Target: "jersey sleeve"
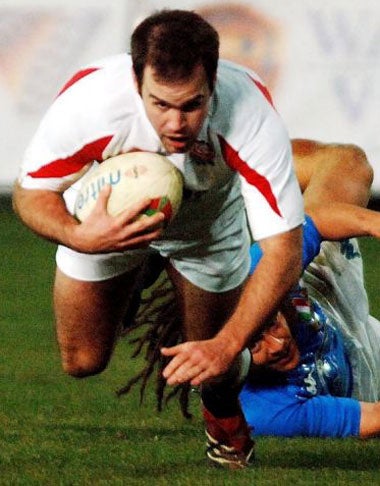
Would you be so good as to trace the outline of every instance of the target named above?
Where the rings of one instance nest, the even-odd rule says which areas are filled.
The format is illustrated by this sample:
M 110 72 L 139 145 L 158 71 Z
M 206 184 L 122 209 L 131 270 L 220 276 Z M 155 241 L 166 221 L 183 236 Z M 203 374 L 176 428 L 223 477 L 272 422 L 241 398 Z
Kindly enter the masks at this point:
M 225 80 L 221 81 L 219 97 L 225 102 L 218 108 L 228 121 L 222 121 L 219 139 L 223 156 L 229 166 L 240 175 L 241 187 L 253 239 L 260 240 L 292 229 L 303 223 L 303 200 L 293 167 L 290 141 L 283 123 L 272 103 L 268 93 L 263 85 L 252 73 L 237 69 L 226 70 Z
M 19 180 L 22 187 L 33 189 L 44 189 L 62 192 L 82 176 L 91 166 L 95 160 L 103 160 L 106 149 L 113 137 L 112 128 L 100 115 L 103 111 L 101 105 L 102 101 L 101 96 L 95 96 L 94 92 L 101 83 L 102 68 L 94 68 L 78 73 L 65 86 L 54 101 L 42 119 L 35 134 L 25 152 L 20 171 Z
M 240 395 L 241 406 L 249 426 L 253 428 L 255 435 L 264 435 L 286 437 L 294 437 L 298 436 L 309 437 L 320 437 L 341 438 L 353 436 L 359 437 L 361 412 L 359 400 L 343 397 L 336 397 L 329 395 L 320 395 L 305 399 L 297 396 L 297 386 L 280 386 L 256 388 L 246 384 Z

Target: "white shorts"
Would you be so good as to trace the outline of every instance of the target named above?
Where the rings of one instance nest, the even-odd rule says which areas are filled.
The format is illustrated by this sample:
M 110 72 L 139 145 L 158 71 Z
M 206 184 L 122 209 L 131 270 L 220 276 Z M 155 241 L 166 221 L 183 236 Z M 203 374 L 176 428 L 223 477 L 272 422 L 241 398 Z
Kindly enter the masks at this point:
M 121 253 L 99 254 L 94 255 L 79 253 L 62 246 L 58 247 L 56 258 L 57 264 L 61 271 L 73 278 L 86 281 L 101 281 L 120 275 L 141 265 L 151 252 L 157 251 L 163 256 L 169 259 L 172 265 L 193 284 L 205 290 L 213 292 L 223 292 L 237 287 L 244 281 L 249 272 L 250 260 L 249 254 L 250 238 L 246 220 L 244 205 L 240 192 L 228 185 L 218 189 L 218 197 L 210 199 L 209 192 L 194 194 L 185 201 L 175 219 L 165 231 L 162 239 L 155 241 L 147 250 L 134 250 Z

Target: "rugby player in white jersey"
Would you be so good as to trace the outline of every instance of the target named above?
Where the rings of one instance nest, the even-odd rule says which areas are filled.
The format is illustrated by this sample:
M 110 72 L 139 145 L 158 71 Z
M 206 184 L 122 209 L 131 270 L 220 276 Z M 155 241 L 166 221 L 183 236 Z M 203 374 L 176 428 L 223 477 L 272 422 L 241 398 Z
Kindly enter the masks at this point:
M 169 385 L 187 382 L 200 385 L 210 459 L 231 468 L 246 467 L 252 458 L 253 444 L 238 402 L 238 395 L 249 357 L 246 347 L 298 278 L 301 270 L 301 227 L 304 215 L 301 193 L 293 171 L 290 142 L 282 122 L 262 81 L 252 72 L 236 65 L 218 60 L 218 35 L 210 25 L 192 11 L 169 10 L 156 13 L 144 20 L 132 33 L 131 56 L 122 54 L 91 64 L 80 71 L 65 85 L 44 117 L 26 151 L 19 179 L 14 192 L 14 206 L 20 217 L 34 232 L 58 244 L 54 297 L 57 335 L 64 370 L 72 376 L 83 377 L 101 372 L 109 361 L 131 293 L 135 287 L 140 269 L 150 252 L 159 252 L 167 258 L 168 270 L 181 304 L 186 343 L 161 351 L 171 360 L 163 373 Z M 165 229 L 163 213 L 136 220 L 136 216 L 150 204 L 144 201 L 114 218 L 107 215 L 106 206 L 111 188 L 102 190 L 92 214 L 81 224 L 72 216 L 72 200 L 75 196 L 75 185 L 91 166 L 113 156 L 135 150 L 157 152 L 167 156 L 184 174 L 186 197 L 175 220 Z M 248 278 L 250 233 L 261 244 L 263 256 L 254 275 Z

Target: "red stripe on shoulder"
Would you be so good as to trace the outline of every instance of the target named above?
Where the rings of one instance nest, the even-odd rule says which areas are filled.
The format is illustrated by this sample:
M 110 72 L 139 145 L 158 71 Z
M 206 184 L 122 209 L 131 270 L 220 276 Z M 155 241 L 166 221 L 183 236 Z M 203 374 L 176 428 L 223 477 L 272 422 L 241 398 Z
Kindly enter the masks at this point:
M 249 77 L 254 83 L 262 93 L 267 100 L 271 105 L 274 109 L 275 108 L 274 105 L 273 100 L 269 91 L 266 87 L 265 85 L 264 85 L 260 82 L 252 77 L 253 76 L 248 75 Z
M 270 206 L 275 213 L 282 217 L 281 213 L 278 207 L 277 202 L 269 182 L 266 178 L 253 169 L 249 167 L 247 163 L 241 159 L 238 153 L 219 135 L 218 137 L 220 142 L 222 153 L 225 160 L 229 167 L 238 172 L 241 176 L 245 178 L 247 182 L 257 188 L 259 192 L 263 195 Z
M 104 150 L 111 140 L 113 136 L 107 136 L 85 145 L 79 150 L 72 155 L 65 158 L 55 160 L 33 172 L 29 172 L 28 175 L 33 178 L 54 178 L 67 176 L 75 173 L 79 171 L 87 164 L 95 160 L 100 161 L 103 159 L 102 155 Z
M 96 67 L 92 67 L 94 68 L 89 68 L 78 71 L 62 88 L 59 92 L 57 96 L 58 97 L 70 87 L 74 84 L 81 79 L 94 72 L 100 69 Z

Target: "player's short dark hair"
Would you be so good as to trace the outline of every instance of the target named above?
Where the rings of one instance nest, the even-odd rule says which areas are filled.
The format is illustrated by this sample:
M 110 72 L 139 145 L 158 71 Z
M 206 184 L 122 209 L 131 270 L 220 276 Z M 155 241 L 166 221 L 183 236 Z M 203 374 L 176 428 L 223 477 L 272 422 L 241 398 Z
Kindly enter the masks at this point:
M 165 9 L 151 15 L 141 22 L 134 31 L 131 38 L 131 52 L 134 70 L 139 86 L 142 85 L 145 66 L 150 65 L 159 79 L 171 82 L 188 79 L 197 65 L 202 64 L 206 73 L 210 90 L 213 90 L 219 54 L 219 37 L 217 31 L 205 20 L 195 12 L 184 10 L 171 10 Z

